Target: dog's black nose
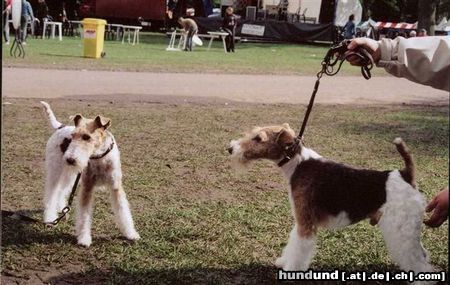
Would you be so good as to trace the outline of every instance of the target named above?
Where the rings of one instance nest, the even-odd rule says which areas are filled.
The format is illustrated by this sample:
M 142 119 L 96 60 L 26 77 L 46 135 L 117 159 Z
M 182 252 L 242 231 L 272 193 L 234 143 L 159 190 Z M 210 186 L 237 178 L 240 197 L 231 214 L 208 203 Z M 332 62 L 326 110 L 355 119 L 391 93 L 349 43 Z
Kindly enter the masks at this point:
M 229 154 L 232 154 L 233 150 L 233 149 L 234 148 L 230 147 L 226 150 L 228 150 Z
M 66 161 L 69 165 L 74 165 L 76 161 L 74 160 L 76 159 L 71 158 L 67 158 Z

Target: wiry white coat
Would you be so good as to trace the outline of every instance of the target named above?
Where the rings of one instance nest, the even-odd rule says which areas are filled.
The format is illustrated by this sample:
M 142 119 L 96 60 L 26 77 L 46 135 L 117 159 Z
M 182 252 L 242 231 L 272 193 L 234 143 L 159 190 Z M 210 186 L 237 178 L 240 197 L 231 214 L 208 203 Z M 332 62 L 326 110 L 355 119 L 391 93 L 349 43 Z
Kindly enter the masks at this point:
M 41 102 L 44 106 L 51 126 L 56 130 L 49 139 L 47 143 L 45 160 L 46 176 L 44 199 L 44 222 L 52 222 L 58 217 L 58 213 L 66 206 L 68 196 L 73 186 L 78 173 L 82 171 L 81 182 L 81 188 L 78 201 L 76 221 L 76 235 L 80 245 L 88 246 L 92 243 L 91 231 L 93 204 L 93 193 L 96 187 L 104 187 L 111 190 L 111 203 L 117 225 L 124 236 L 132 241 L 140 238 L 135 228 L 128 202 L 122 186 L 122 175 L 119 149 L 112 134 L 106 130 L 106 137 L 102 146 L 94 151 L 93 155 L 100 155 L 106 152 L 113 141 L 115 145 L 107 155 L 99 159 L 90 159 L 91 154 L 84 153 L 83 148 L 77 147 L 76 142 L 71 142 L 65 153 L 61 151 L 61 145 L 65 139 L 71 139 L 75 126 L 64 126 L 57 121 L 49 105 L 45 102 Z M 95 175 L 95 182 L 90 190 L 86 188 L 89 174 Z M 68 157 L 76 158 L 77 166 L 69 165 L 65 162 Z

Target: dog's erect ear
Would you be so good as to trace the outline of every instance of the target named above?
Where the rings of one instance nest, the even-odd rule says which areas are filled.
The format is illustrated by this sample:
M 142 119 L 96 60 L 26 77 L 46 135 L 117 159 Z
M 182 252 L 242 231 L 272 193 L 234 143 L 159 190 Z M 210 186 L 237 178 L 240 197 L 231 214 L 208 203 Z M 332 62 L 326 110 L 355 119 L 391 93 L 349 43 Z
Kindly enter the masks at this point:
M 77 114 L 69 117 L 71 118 L 69 119 L 73 120 L 76 127 L 78 126 L 80 122 L 83 117 L 81 114 Z
M 98 128 L 103 128 L 105 130 L 110 126 L 111 122 L 112 121 L 108 118 L 103 117 L 101 116 L 97 116 L 94 121 L 97 127 Z
M 258 134 L 252 139 L 255 139 L 261 142 L 265 142 L 268 141 L 268 136 L 266 132 L 264 131 L 259 131 Z
M 282 127 L 288 130 L 292 129 L 291 128 L 289 124 L 288 123 L 284 123 L 283 122 Z
M 277 135 L 276 142 L 280 145 L 284 147 L 285 146 L 290 145 L 295 142 L 294 141 L 295 138 L 292 136 L 291 132 L 285 129 L 282 129 Z

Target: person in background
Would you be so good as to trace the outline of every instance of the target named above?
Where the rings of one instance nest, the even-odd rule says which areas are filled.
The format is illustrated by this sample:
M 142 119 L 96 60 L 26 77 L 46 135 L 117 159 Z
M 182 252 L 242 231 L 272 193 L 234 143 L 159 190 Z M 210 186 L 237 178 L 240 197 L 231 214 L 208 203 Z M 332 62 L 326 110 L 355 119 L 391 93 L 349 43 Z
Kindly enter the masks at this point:
M 281 21 L 287 21 L 287 17 L 288 11 L 289 1 L 287 0 L 280 0 L 279 4 L 277 5 L 278 11 L 278 20 Z
M 410 38 L 418 36 L 417 35 L 417 34 L 415 30 L 412 30 L 409 34 L 409 36 Z
M 26 45 L 27 31 L 27 24 L 29 20 L 33 26 L 34 24 L 35 18 L 33 12 L 31 4 L 27 1 L 26 0 L 22 0 L 22 8 L 21 27 L 22 34 L 21 36 L 22 44 Z
M 222 29 L 229 34 L 226 37 L 226 48 L 227 52 L 235 52 L 234 48 L 235 36 L 235 32 L 237 24 L 237 19 L 236 15 L 233 14 L 234 11 L 232 7 L 227 7 L 225 15 L 223 20 Z
M 66 3 L 64 2 L 62 2 L 62 9 L 60 14 L 59 15 L 59 21 L 62 22 L 63 35 L 68 36 L 73 36 L 73 31 L 71 28 L 71 26 L 67 15 L 66 8 Z
M 389 73 L 397 77 L 403 77 L 414 82 L 450 92 L 450 37 L 415 37 L 407 39 L 400 37 L 394 40 L 384 39 L 377 41 L 366 38 L 362 38 L 354 39 L 348 46 L 349 51 L 359 47 L 366 49 L 372 56 L 375 63 L 378 67 L 382 67 Z M 449 197 L 449 190 L 447 186 L 439 192 L 428 204 L 426 208 L 426 212 L 433 212 L 430 218 L 423 222 L 430 227 L 439 227 L 448 219 Z M 360 65 L 360 59 L 355 57 L 349 57 L 348 60 L 352 65 Z
M 355 29 L 354 16 L 352 13 L 349 17 L 348 21 L 345 25 L 343 29 L 344 38 L 347 39 L 353 39 L 355 36 Z
M 424 29 L 420 29 L 419 34 L 418 32 L 418 37 L 426 37 L 427 35 L 427 31 Z
M 36 10 L 36 14 L 38 21 L 37 20 L 38 25 L 37 29 L 37 33 L 39 36 L 43 36 L 43 25 L 44 21 L 46 21 L 48 17 L 48 7 L 45 1 L 46 0 L 38 0 L 38 5 Z
M 193 19 L 180 17 L 178 20 L 178 22 L 182 27 L 187 35 L 186 38 L 186 46 L 184 50 L 185 51 L 192 51 L 192 40 L 193 36 L 197 33 L 198 29 L 198 27 L 196 23 Z
M 172 28 L 176 28 L 176 21 L 174 21 L 174 17 L 176 19 L 174 16 L 174 12 L 176 8 L 178 0 L 168 0 L 167 2 L 166 11 L 166 15 L 165 19 L 166 23 L 166 29 L 168 30 L 172 30 Z
M 11 6 L 12 0 L 7 0 L 5 1 L 4 2 L 4 6 L 5 8 L 2 13 L 3 18 L 3 22 L 4 26 L 3 29 L 3 33 L 5 40 L 5 44 L 8 45 L 10 44 L 10 35 L 9 20 L 11 12 Z

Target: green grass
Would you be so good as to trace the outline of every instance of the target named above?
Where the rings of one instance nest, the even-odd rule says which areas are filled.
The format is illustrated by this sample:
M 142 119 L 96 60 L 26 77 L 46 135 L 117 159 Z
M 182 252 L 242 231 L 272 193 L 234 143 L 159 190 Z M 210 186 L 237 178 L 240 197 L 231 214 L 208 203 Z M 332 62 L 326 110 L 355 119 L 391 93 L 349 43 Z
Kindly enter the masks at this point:
M 288 122 L 295 128 L 299 127 L 299 117 L 305 110 L 305 106 L 291 105 L 210 104 L 123 102 L 64 100 L 52 100 L 51 104 L 57 115 L 64 123 L 69 123 L 68 117 L 82 110 L 84 115 L 91 117 L 99 113 L 112 118 L 112 130 L 121 149 L 124 184 L 131 206 L 137 228 L 143 238 L 133 245 L 122 239 L 114 225 L 108 201 L 108 193 L 97 192 L 93 226 L 93 245 L 88 249 L 77 247 L 73 232 L 73 213 L 68 221 L 53 229 L 4 219 L 2 225 L 2 284 L 16 281 L 28 284 L 40 282 L 88 284 L 275 284 L 275 270 L 272 264 L 286 242 L 292 223 L 287 195 L 287 183 L 276 167 L 266 162 L 258 162 L 246 173 L 237 173 L 231 169 L 226 149 L 228 142 L 252 126 Z M 420 188 L 429 199 L 448 182 L 448 106 L 394 106 L 386 107 L 318 106 L 314 109 L 306 134 L 306 143 L 324 156 L 350 164 L 377 169 L 401 168 L 404 164 L 391 142 L 395 136 L 402 136 L 414 153 L 418 169 L 418 181 Z M 3 105 L 2 208 L 10 210 L 27 210 L 38 218 L 41 214 L 43 183 L 43 162 L 45 143 L 51 133 L 37 99 L 8 100 L 12 105 Z M 322 232 L 319 237 L 317 254 L 312 264 L 312 269 L 370 270 L 397 270 L 388 256 L 379 231 L 365 222 L 335 232 Z M 448 268 L 448 223 L 437 229 L 423 228 L 423 243 L 430 253 L 432 263 L 441 270 Z
M 201 47 L 196 48 L 193 53 L 177 52 L 169 52 L 165 51 L 169 41 L 164 35 L 143 33 L 141 37 L 141 44 L 134 46 L 115 41 L 105 41 L 105 47 L 106 57 L 102 59 L 91 59 L 83 58 L 83 47 L 81 38 L 74 38 L 64 37 L 62 42 L 54 40 L 29 39 L 26 48 L 26 57 L 22 59 L 16 59 L 9 56 L 9 46 L 3 45 L 3 66 L 47 68 L 70 69 L 111 70 L 166 72 L 205 72 L 228 73 L 275 74 L 289 74 L 314 75 L 319 71 L 321 62 L 328 49 L 326 46 L 286 44 L 263 44 L 247 43 L 237 44 L 236 54 L 224 54 L 221 42 L 214 42 L 212 49 L 207 53 L 206 48 L 207 42 Z M 360 75 L 359 68 L 352 67 L 345 63 L 341 73 L 351 75 Z M 374 74 L 384 74 L 383 70 L 374 70 Z

